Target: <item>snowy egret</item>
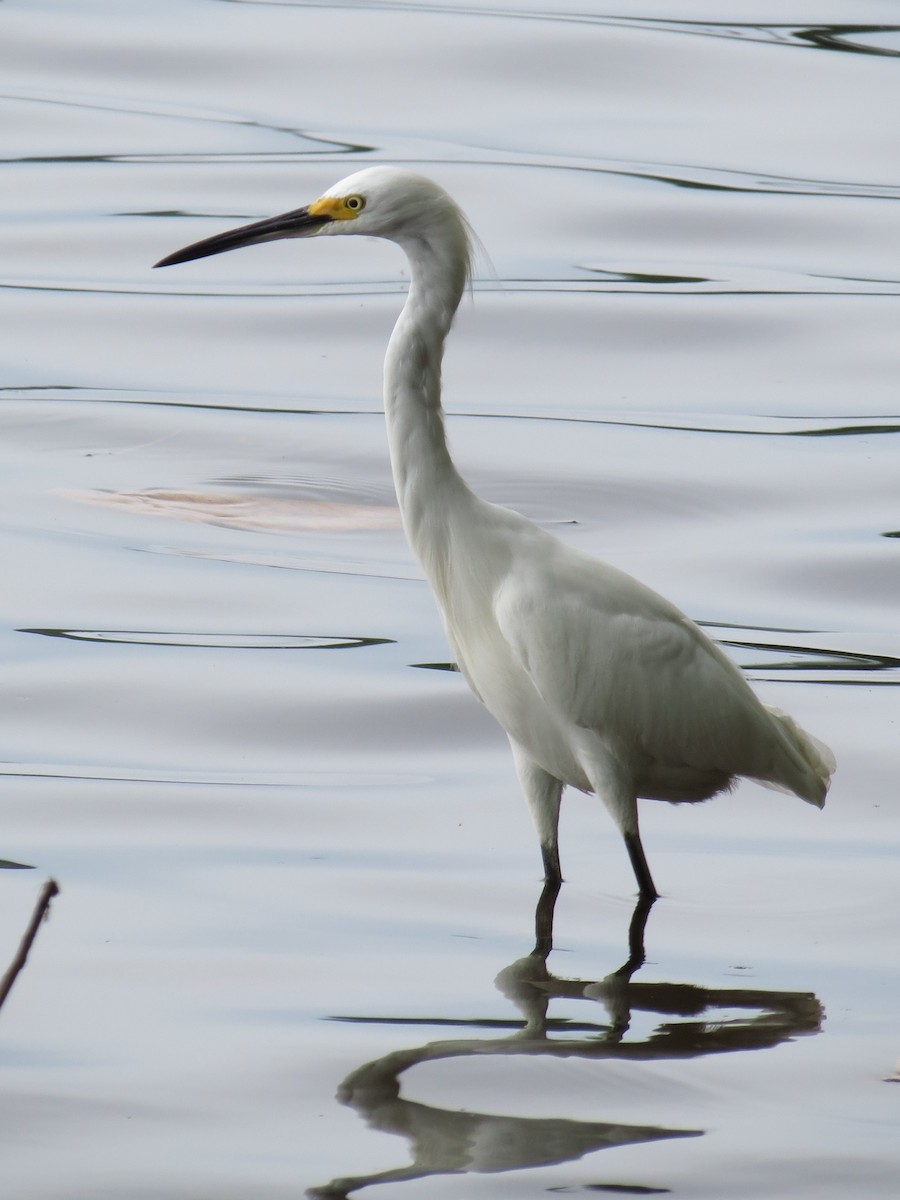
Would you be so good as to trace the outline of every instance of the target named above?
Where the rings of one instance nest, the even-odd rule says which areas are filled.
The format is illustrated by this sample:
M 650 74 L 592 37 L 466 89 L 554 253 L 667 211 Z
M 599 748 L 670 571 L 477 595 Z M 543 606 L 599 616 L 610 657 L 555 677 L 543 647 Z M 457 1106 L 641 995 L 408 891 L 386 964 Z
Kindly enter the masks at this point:
M 792 793 L 821 808 L 835 763 L 830 751 L 781 711 L 762 705 L 734 663 L 670 602 L 623 572 L 562 543 L 520 515 L 478 499 L 460 476 L 447 450 L 441 402 L 441 366 L 445 341 L 471 272 L 472 235 L 457 204 L 434 182 L 408 170 L 379 166 L 352 174 L 307 206 L 199 241 L 164 258 L 157 266 L 167 266 L 266 241 L 322 235 L 372 235 L 396 242 L 407 255 L 411 273 L 407 298 L 387 347 L 384 372 L 384 400 L 393 476 L 405 531 L 437 598 L 455 658 L 472 691 L 503 726 L 540 839 L 546 880 L 559 881 L 558 821 L 562 791 L 566 785 L 601 797 L 623 836 L 642 896 L 657 896 L 640 838 L 637 798 L 700 802 L 748 777 Z

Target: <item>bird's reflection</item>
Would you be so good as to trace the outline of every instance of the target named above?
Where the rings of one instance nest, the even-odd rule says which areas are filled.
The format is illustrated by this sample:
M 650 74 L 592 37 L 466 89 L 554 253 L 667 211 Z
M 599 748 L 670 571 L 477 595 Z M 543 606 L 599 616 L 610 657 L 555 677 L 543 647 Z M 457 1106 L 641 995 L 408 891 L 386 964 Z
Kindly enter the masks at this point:
M 407 1138 L 413 1159 L 409 1165 L 367 1175 L 339 1178 L 306 1192 L 310 1200 L 339 1200 L 366 1186 L 448 1174 L 491 1173 L 552 1165 L 575 1160 L 600 1149 L 663 1139 L 700 1136 L 703 1130 L 564 1119 L 529 1118 L 443 1109 L 401 1098 L 400 1075 L 420 1063 L 487 1055 L 664 1060 L 771 1047 L 797 1035 L 818 1032 L 823 1011 L 814 994 L 750 989 L 710 989 L 687 984 L 633 982 L 633 976 L 644 963 L 644 933 L 653 900 L 640 899 L 629 923 L 627 961 L 604 978 L 592 981 L 562 979 L 548 972 L 547 959 L 552 948 L 553 918 L 559 884 L 546 883 L 535 910 L 535 950 L 500 971 L 495 985 L 519 1010 L 522 1020 L 508 1022 L 429 1019 L 426 1024 L 512 1030 L 502 1036 L 443 1039 L 388 1054 L 353 1071 L 338 1088 L 338 1101 L 356 1110 L 370 1128 Z M 562 998 L 603 1005 L 607 1020 L 575 1023 L 550 1017 L 552 1001 Z M 635 1012 L 652 1013 L 661 1018 L 648 1036 L 638 1040 L 625 1039 Z M 373 1018 L 343 1017 L 339 1020 L 371 1022 Z M 420 1024 L 399 1019 L 379 1023 Z

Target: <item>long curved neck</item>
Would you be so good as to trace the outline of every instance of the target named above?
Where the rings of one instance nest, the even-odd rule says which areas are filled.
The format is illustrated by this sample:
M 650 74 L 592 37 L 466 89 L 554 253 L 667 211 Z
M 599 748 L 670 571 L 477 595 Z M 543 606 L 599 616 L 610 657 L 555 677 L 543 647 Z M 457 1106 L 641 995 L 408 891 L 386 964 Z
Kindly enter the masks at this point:
M 403 245 L 410 263 L 411 279 L 407 300 L 393 331 L 386 354 L 384 377 L 384 401 L 393 476 L 406 534 L 414 551 L 428 570 L 430 558 L 440 542 L 444 507 L 452 495 L 471 494 L 456 470 L 447 448 L 441 403 L 441 366 L 444 344 L 466 283 L 466 266 L 455 238 L 448 237 L 445 242 L 415 240 Z

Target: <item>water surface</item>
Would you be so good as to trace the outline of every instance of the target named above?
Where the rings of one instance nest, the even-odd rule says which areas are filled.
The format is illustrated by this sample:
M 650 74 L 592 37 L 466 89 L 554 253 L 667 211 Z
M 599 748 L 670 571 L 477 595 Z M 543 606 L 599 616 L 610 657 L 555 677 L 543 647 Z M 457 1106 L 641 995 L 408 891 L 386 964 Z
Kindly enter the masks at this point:
M 900 275 L 896 122 L 900 28 L 888 3 L 670 5 L 316 4 L 186 0 L 147 4 L 16 2 L 3 4 L 0 453 L 2 859 L 34 868 L 0 871 L 0 961 L 10 960 L 45 877 L 62 890 L 1 1016 L 3 1180 L 21 1200 L 346 1196 L 366 1187 L 384 1197 L 658 1194 L 721 1198 L 894 1196 L 898 1163 L 897 869 L 900 817 L 895 797 L 900 572 L 896 323 Z M 534 939 L 541 861 L 503 737 L 455 674 L 430 594 L 402 538 L 390 480 L 380 401 L 380 359 L 406 283 L 396 249 L 366 240 L 264 246 L 154 274 L 151 263 L 195 238 L 309 201 L 342 175 L 375 162 L 407 163 L 434 176 L 462 202 L 487 250 L 451 341 L 444 379 L 454 455 L 476 489 L 663 590 L 728 648 L 767 701 L 787 709 L 834 748 L 840 768 L 824 813 L 752 785 L 692 810 L 645 804 L 643 839 L 665 898 L 635 915 L 628 858 L 596 800 L 567 796 L 552 952 Z M 646 964 L 634 951 L 643 918 Z

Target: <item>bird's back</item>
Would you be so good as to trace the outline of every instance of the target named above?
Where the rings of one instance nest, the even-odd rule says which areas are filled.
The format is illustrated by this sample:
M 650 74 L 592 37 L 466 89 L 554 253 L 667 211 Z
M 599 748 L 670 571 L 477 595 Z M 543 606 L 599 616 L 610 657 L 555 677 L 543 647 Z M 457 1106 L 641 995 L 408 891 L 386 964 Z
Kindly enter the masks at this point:
M 436 588 L 460 664 L 474 690 L 516 741 L 530 750 L 538 764 L 564 782 L 583 789 L 590 772 L 582 759 L 592 751 L 611 755 L 630 772 L 638 795 L 675 801 L 704 799 L 727 787 L 735 777 L 752 777 L 821 806 L 834 763 L 829 751 L 783 714 L 762 705 L 736 665 L 688 618 L 666 599 L 625 573 L 563 544 L 516 514 L 484 504 L 477 525 L 470 524 L 447 575 Z

